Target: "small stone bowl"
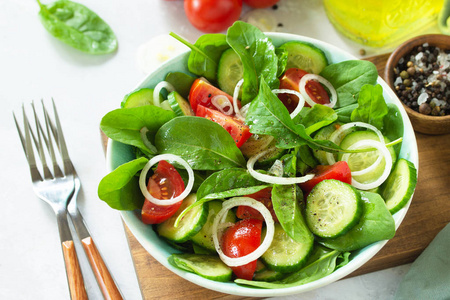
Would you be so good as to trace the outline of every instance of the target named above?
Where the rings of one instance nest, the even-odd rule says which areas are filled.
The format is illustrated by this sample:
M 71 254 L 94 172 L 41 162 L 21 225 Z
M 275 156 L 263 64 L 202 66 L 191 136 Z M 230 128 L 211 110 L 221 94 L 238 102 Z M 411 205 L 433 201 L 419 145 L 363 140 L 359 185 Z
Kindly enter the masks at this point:
M 394 73 L 394 69 L 397 65 L 399 60 L 406 55 L 411 52 L 414 47 L 427 43 L 432 46 L 436 46 L 442 49 L 450 49 L 450 36 L 438 34 L 431 34 L 429 35 L 424 35 L 413 38 L 400 45 L 390 56 L 386 64 L 384 78 L 393 91 L 395 91 L 394 81 L 396 77 Z M 415 111 L 404 104 L 403 105 L 409 117 L 415 131 L 422 133 L 434 135 L 450 133 L 450 115 L 442 116 L 437 116 L 425 115 Z

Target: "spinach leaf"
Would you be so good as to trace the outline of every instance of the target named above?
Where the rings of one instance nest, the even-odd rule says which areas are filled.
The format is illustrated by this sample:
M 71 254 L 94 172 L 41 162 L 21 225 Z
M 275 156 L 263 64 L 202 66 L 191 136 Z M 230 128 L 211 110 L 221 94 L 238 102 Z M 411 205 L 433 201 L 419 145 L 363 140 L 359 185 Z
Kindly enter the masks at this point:
M 250 281 L 242 279 L 236 279 L 235 282 L 241 284 L 263 288 L 287 288 L 302 285 L 330 275 L 336 268 L 336 262 L 340 252 L 327 249 L 323 247 L 317 246 L 307 263 L 307 265 L 300 270 L 291 274 L 280 280 L 272 282 L 256 281 Z
M 188 61 L 188 67 L 189 71 L 196 75 L 204 77 L 211 81 L 215 81 L 216 79 L 218 64 L 222 53 L 230 47 L 227 42 L 225 34 L 207 34 L 200 36 L 198 40 L 193 45 L 174 33 L 172 32 L 169 34 L 187 46 L 192 49 Z
M 404 126 L 402 117 L 398 107 L 394 104 L 388 102 L 388 113 L 384 119 L 384 124 L 382 132 L 384 136 L 386 136 L 391 142 L 403 136 L 404 132 Z M 401 148 L 402 143 L 395 145 L 394 148 L 398 158 Z
M 332 142 L 325 140 L 313 140 L 306 132 L 305 127 L 301 124 L 295 124 L 291 118 L 288 111 L 281 101 L 272 93 L 270 88 L 262 77 L 259 91 L 257 97 L 251 103 L 246 118 L 246 123 L 250 128 L 250 132 L 257 134 L 273 135 L 277 141 L 276 147 L 287 149 L 292 148 L 306 144 L 314 149 L 323 149 L 329 151 L 336 151 L 341 149 Z
M 166 75 L 165 81 L 166 81 L 172 84 L 177 92 L 186 99 L 188 98 L 190 90 L 191 87 L 196 78 L 187 74 L 180 72 L 171 72 Z
M 174 113 L 152 105 L 146 105 L 138 107 L 117 109 L 106 114 L 102 119 L 100 125 L 101 130 L 111 139 L 129 145 L 136 146 L 146 154 L 155 154 L 146 146 L 142 140 L 140 130 L 144 127 L 148 129 L 147 135 L 152 137 L 160 127 L 168 121 L 175 117 Z
M 55 37 L 67 44 L 77 49 L 90 54 L 105 54 L 110 53 L 116 50 L 118 45 L 116 37 L 114 33 L 107 23 L 101 19 L 98 15 L 83 5 L 78 3 L 67 0 L 59 0 L 50 4 L 43 4 L 38 0 L 37 1 L 40 7 L 39 16 L 44 27 Z
M 229 44 L 239 56 L 243 65 L 244 73 L 244 80 L 242 88 L 243 94 L 241 101 L 242 105 L 249 103 L 258 93 L 259 84 L 260 78 L 264 78 L 271 88 L 277 88 L 279 84 L 277 76 L 278 72 L 278 59 L 274 46 L 269 38 L 256 27 L 245 22 L 237 21 L 228 29 L 226 39 Z
M 298 152 L 297 157 L 310 168 L 312 168 L 316 167 L 318 163 L 311 150 L 307 145 L 304 145 L 299 147 L 299 151 Z
M 320 74 L 330 82 L 336 90 L 338 98 L 335 109 L 356 103 L 357 101 L 358 95 L 363 85 L 368 84 L 375 84 L 378 77 L 378 73 L 374 64 L 368 61 L 360 60 L 350 60 L 334 64 L 329 65 L 324 68 Z
M 354 110 L 359 106 L 356 103 L 354 104 L 339 108 L 335 110 L 338 116 L 337 120 L 340 122 L 345 123 L 350 123 L 351 121 L 351 115 Z
M 321 128 L 326 126 L 332 123 L 337 120 L 337 113 L 331 108 L 323 105 L 317 104 L 310 109 L 306 111 L 302 118 L 301 122 L 305 126 L 307 135 L 310 135 Z
M 277 48 L 276 47 L 275 52 L 278 58 L 278 67 L 277 76 L 278 78 L 282 76 L 286 69 L 288 57 L 288 53 L 286 49 L 284 48 Z
M 395 223 L 393 218 L 386 206 L 384 201 L 379 194 L 368 192 L 361 192 L 361 198 L 364 204 L 364 212 L 358 224 L 356 225 L 345 234 L 339 237 L 331 239 L 324 239 L 319 242 L 327 247 L 341 251 L 351 251 L 363 248 L 364 247 L 377 241 L 391 239 L 395 233 Z
M 351 121 L 354 122 L 358 121 L 368 123 L 376 127 L 382 131 L 384 123 L 383 121 L 388 112 L 388 108 L 383 95 L 383 90 L 380 84 L 374 86 L 366 84 L 361 89 L 358 99 L 358 106 L 351 114 Z
M 297 197 L 296 185 L 274 185 L 272 191 L 272 200 L 273 208 L 281 225 L 288 235 L 294 240 L 300 243 L 309 243 L 312 245 L 314 239 L 313 235 L 308 228 L 299 207 Z
M 246 169 L 238 168 L 231 168 L 216 172 L 209 176 L 200 186 L 197 192 L 197 199 L 201 200 L 206 199 L 210 200 L 221 199 L 238 196 L 241 196 L 255 193 L 269 186 L 268 185 L 257 180 L 252 176 L 248 172 Z
M 146 164 L 149 159 L 142 157 L 124 164 L 118 167 L 113 171 L 104 177 L 100 182 L 98 188 L 98 194 L 99 198 L 107 203 L 111 208 L 119 210 L 133 210 L 142 208 L 144 197 L 139 187 L 138 178 L 136 175 Z
M 164 124 L 158 131 L 155 137 L 155 145 L 160 154 L 167 153 L 174 154 L 180 156 L 187 161 L 190 166 L 196 170 L 221 170 L 226 168 L 239 167 L 245 168 L 246 164 L 245 160 L 241 152 L 228 132 L 220 125 L 207 119 L 199 117 L 184 116 L 175 118 Z

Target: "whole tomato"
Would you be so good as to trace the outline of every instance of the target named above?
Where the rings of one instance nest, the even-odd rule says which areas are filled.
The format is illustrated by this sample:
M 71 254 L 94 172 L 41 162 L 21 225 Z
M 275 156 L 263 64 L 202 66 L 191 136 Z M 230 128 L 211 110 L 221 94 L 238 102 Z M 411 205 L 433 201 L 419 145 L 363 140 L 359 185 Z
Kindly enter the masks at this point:
M 266 8 L 272 6 L 278 2 L 280 0 L 243 0 L 246 4 L 254 8 Z
M 204 32 L 209 32 L 211 33 L 224 31 L 234 23 L 240 16 L 242 8 L 242 0 L 185 0 L 184 3 L 185 12 L 191 24 L 198 29 Z

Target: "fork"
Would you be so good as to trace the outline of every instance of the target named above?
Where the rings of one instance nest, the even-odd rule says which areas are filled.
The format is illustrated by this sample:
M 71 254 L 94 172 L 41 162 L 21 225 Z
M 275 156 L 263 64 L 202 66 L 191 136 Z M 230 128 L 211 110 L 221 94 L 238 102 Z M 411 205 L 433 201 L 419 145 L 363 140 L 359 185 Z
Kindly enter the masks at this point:
M 67 205 L 75 190 L 73 171 L 64 154 L 60 152 L 63 162 L 63 171 L 57 160 L 55 152 L 55 148 L 49 134 L 48 115 L 45 113 L 45 121 L 48 139 L 47 153 L 50 157 L 53 168 L 53 173 L 47 165 L 46 157 L 42 140 L 45 134 L 41 127 L 35 109 L 33 102 L 32 105 L 36 127 L 36 134 L 34 134 L 25 111 L 25 107 L 22 105 L 24 127 L 23 134 L 18 123 L 15 114 L 13 113 L 15 122 L 30 170 L 34 193 L 41 199 L 50 205 L 56 216 L 65 264 L 66 272 L 70 293 L 71 299 L 87 299 L 87 296 L 81 271 L 67 217 Z M 33 135 L 33 141 L 38 155 L 38 159 L 36 159 L 31 138 Z
M 61 127 L 55 104 L 52 98 L 53 109 L 55 116 L 55 125 L 49 117 L 48 120 L 48 124 L 52 134 L 60 150 L 63 154 L 71 168 L 74 179 L 75 189 L 72 197 L 67 208 L 73 224 L 84 249 L 101 291 L 105 299 L 124 299 L 116 283 L 110 273 L 102 257 L 95 244 L 93 239 L 77 206 L 77 195 L 81 188 L 81 182 L 73 165 L 69 157 L 64 137 L 62 133 Z M 44 112 L 46 116 L 48 114 L 44 106 Z

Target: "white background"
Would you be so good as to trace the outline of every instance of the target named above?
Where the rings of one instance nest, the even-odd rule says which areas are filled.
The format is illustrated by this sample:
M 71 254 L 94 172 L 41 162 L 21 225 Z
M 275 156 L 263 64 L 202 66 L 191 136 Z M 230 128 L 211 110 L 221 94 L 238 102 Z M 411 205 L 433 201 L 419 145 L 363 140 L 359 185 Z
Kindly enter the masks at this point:
M 48 205 L 37 198 L 33 193 L 28 169 L 14 125 L 12 115 L 14 110 L 21 120 L 21 104 L 45 99 L 47 105 L 52 96 L 57 104 L 71 157 L 82 181 L 82 190 L 79 196 L 79 205 L 97 244 L 126 298 L 137 299 L 141 297 L 121 219 L 118 212 L 114 211 L 97 198 L 97 184 L 106 173 L 104 155 L 100 138 L 99 123 L 103 115 L 119 106 L 123 96 L 132 90 L 145 75 L 136 64 L 137 48 L 155 36 L 173 31 L 193 42 L 202 34 L 190 25 L 185 16 L 182 1 L 144 0 L 121 1 L 117 0 L 79 0 L 97 13 L 112 27 L 119 41 L 119 49 L 115 54 L 103 56 L 91 56 L 70 48 L 53 37 L 43 28 L 38 18 L 39 4 L 30 0 L 0 0 L 0 11 L 0 136 L 2 140 L 0 160 L 0 205 L 0 299 L 69 299 L 63 261 L 54 214 Z M 275 15 L 283 24 L 283 31 L 320 39 L 337 46 L 358 57 L 361 47 L 338 35 L 327 19 L 321 1 L 307 0 L 281 0 Z M 402 277 L 408 269 L 407 265 L 350 279 L 342 280 L 324 288 L 301 295 L 296 295 L 295 299 L 388 299 L 392 297 Z M 90 299 L 102 299 L 92 274 L 84 273 Z M 372 50 L 365 48 L 369 55 L 391 50 Z M 85 270 L 86 260 L 80 253 L 80 259 Z

